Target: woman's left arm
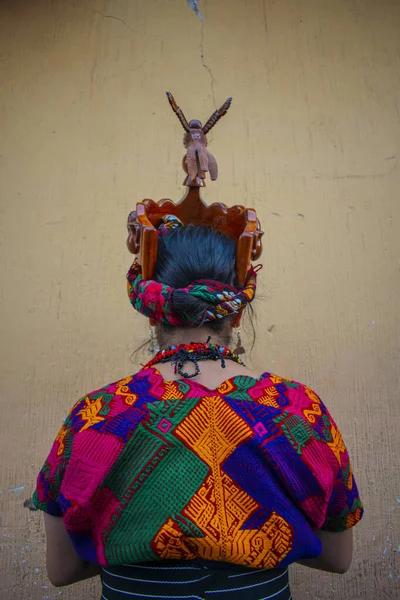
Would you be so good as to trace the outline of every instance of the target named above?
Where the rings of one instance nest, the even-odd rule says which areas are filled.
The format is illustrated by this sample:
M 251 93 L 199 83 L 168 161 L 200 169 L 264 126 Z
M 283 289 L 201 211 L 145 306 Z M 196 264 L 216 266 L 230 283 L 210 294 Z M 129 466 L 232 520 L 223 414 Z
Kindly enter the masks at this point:
M 47 543 L 46 560 L 48 577 L 51 583 L 56 587 L 68 585 L 100 574 L 101 570 L 100 566 L 88 562 L 81 558 L 76 552 L 65 527 L 62 517 L 54 517 L 44 512 L 44 519 Z

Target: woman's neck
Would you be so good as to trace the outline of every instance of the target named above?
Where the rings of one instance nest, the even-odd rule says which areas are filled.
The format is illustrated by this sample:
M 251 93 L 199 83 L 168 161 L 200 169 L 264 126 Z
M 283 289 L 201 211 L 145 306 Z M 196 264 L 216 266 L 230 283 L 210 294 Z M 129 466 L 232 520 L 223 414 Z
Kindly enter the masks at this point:
M 209 338 L 210 338 L 211 343 L 224 346 L 229 346 L 230 342 L 229 336 L 226 333 L 222 335 L 202 326 L 201 328 L 195 328 L 191 329 L 187 328 L 177 328 L 172 331 L 163 330 L 160 336 L 160 331 L 157 332 L 157 338 L 159 341 L 159 345 L 161 349 L 172 346 L 185 345 L 193 343 L 206 343 Z
M 209 337 L 211 337 L 211 343 L 227 347 L 233 344 L 229 340 L 231 328 L 224 330 L 224 336 L 205 327 L 191 329 L 187 328 L 177 328 L 173 330 L 168 330 L 164 328 L 158 329 L 157 336 L 160 342 L 161 350 L 171 346 L 186 345 L 192 343 L 206 343 Z M 225 380 L 238 375 L 244 375 L 257 378 L 261 375 L 249 368 L 231 361 L 227 360 L 223 369 L 220 361 L 206 360 L 200 362 L 200 372 L 198 376 L 191 380 L 199 383 L 207 387 L 211 390 L 215 389 Z M 159 363 L 155 365 L 166 381 L 176 380 L 182 378 L 179 374 L 175 372 L 175 366 L 170 363 Z M 188 365 L 186 369 L 190 370 L 191 365 Z

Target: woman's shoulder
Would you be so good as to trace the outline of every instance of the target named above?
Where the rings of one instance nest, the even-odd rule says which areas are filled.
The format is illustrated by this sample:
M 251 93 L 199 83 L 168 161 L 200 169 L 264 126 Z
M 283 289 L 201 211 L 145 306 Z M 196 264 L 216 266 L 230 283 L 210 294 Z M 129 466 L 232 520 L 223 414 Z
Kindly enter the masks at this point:
M 82 432 L 94 426 L 98 431 L 102 431 L 106 422 L 120 413 L 132 406 L 138 397 L 136 390 L 142 379 L 139 372 L 114 381 L 81 396 L 72 407 L 66 417 L 63 428 L 75 433 Z
M 327 408 L 314 390 L 307 385 L 266 371 L 257 379 L 242 376 L 238 376 L 223 383 L 218 390 L 232 408 L 251 429 L 256 437 L 263 445 L 273 443 L 280 438 L 289 441 L 298 454 L 302 454 L 302 448 L 316 442 L 325 444 L 330 443 L 335 439 L 339 440 L 340 434 Z
M 322 403 L 320 398 L 313 389 L 306 384 L 269 372 L 263 372 L 259 378 L 246 375 L 238 375 L 227 380 L 217 389 L 225 395 L 250 399 L 257 403 L 272 407 L 285 407 L 299 408 L 308 407 L 313 404 L 318 405 Z

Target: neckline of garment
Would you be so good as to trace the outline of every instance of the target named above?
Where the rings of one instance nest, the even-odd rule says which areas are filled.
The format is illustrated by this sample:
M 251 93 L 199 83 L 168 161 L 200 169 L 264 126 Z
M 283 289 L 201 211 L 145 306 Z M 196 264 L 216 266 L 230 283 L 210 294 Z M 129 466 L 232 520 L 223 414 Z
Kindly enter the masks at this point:
M 260 377 L 256 378 L 243 374 L 244 375 L 237 374 L 223 380 L 218 386 L 214 388 L 210 388 L 201 383 L 196 381 L 193 379 L 187 379 L 181 378 L 173 380 L 166 380 L 162 374 L 157 367 L 154 366 L 150 368 L 158 375 L 163 379 L 163 383 L 167 384 L 176 383 L 187 383 L 189 382 L 203 389 L 208 392 L 214 393 L 217 392 L 221 394 L 219 391 L 219 389 L 228 384 L 232 382 L 237 377 L 247 377 L 253 380 L 255 385 L 260 382 L 269 377 L 271 374 L 267 372 L 263 372 Z

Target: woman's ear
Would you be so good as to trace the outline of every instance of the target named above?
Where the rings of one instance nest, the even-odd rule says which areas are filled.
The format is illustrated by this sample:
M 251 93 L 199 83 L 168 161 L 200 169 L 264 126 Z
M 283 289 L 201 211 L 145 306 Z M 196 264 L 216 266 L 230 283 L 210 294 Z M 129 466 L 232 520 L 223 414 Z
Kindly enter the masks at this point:
M 149 322 L 150 326 L 155 327 L 157 325 L 157 321 L 155 319 L 149 318 Z

